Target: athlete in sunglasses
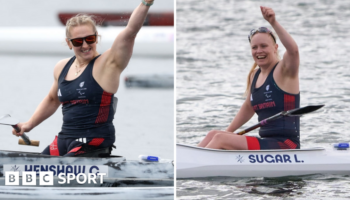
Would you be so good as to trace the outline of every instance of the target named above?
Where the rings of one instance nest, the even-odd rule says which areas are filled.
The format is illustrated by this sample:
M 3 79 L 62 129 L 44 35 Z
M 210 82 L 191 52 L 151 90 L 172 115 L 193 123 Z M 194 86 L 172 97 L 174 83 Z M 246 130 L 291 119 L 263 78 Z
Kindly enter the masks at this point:
M 62 105 L 63 117 L 63 122 L 62 129 L 51 144 L 42 153 L 57 156 L 75 156 L 84 154 L 86 155 L 98 149 L 109 149 L 113 144 L 115 140 L 115 130 L 112 122 L 114 117 L 116 99 L 114 98 L 114 94 L 118 91 L 120 75 L 127 65 L 131 57 L 136 36 L 142 26 L 153 0 L 142 0 L 140 4 L 133 12 L 125 29 L 119 33 L 110 49 L 102 54 L 97 53 L 98 33 L 93 17 L 85 15 L 78 15 L 68 20 L 66 24 L 66 42 L 68 46 L 75 54 L 72 58 L 67 58 L 62 60 L 57 63 L 54 69 L 54 82 L 48 94 L 40 104 L 28 122 L 17 124 L 22 131 L 19 133 L 13 130 L 13 134 L 20 135 L 31 130 L 53 114 L 61 104 Z
M 239 150 L 281 149 L 291 149 L 300 148 L 299 133 L 299 117 L 284 117 L 277 120 L 260 128 L 259 134 L 261 138 L 238 135 L 233 133 L 249 120 L 256 112 L 260 121 L 276 114 L 282 111 L 298 108 L 300 104 L 299 81 L 298 73 L 299 69 L 299 56 L 298 47 L 294 40 L 282 26 L 276 20 L 274 11 L 270 8 L 261 6 L 261 12 L 266 21 L 268 21 L 276 32 L 286 50 L 282 60 L 279 59 L 278 52 L 278 45 L 276 42 L 276 37 L 266 26 L 251 30 L 248 38 L 254 63 L 248 76 L 246 94 L 246 99 L 236 116 L 225 131 L 214 130 L 209 132 L 205 138 L 197 146 L 216 149 Z

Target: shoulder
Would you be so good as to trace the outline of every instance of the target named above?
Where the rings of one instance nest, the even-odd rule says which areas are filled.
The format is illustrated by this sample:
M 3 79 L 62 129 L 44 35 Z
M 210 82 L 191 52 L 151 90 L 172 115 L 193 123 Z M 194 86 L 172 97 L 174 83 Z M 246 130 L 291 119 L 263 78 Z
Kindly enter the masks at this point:
M 106 61 L 106 59 L 108 59 L 111 53 L 111 49 L 110 48 L 107 50 L 99 56 L 100 57 L 96 59 L 96 62 Z
M 108 61 L 110 53 L 110 49 L 108 49 L 97 58 L 94 63 L 94 69 L 98 69 L 98 71 L 102 69 L 106 64 L 107 60 Z
M 298 78 L 299 67 L 299 63 L 289 63 L 284 59 L 282 59 L 278 64 L 276 67 L 275 71 L 277 71 L 278 72 L 274 72 L 274 76 L 276 74 L 283 77 L 296 78 Z
M 254 69 L 252 69 L 249 74 L 248 77 L 247 84 L 246 93 L 247 95 L 247 92 L 250 92 L 250 89 L 254 79 L 256 72 L 260 69 L 258 68 Z
M 57 63 L 54 68 L 54 76 L 57 81 L 58 79 L 58 78 L 62 71 L 65 66 L 71 58 L 67 58 L 63 59 L 58 62 Z
M 254 69 L 250 75 L 249 79 L 250 77 L 250 83 L 252 83 L 255 76 L 255 75 L 259 69 L 260 68 L 255 68 L 257 69 Z
M 118 63 L 116 59 L 117 59 L 113 53 L 111 49 L 108 49 L 102 54 L 101 55 L 95 62 L 96 68 L 102 71 L 106 70 L 108 68 L 115 67 L 113 66 L 118 66 Z M 116 69 L 118 69 L 117 67 Z M 120 72 L 121 74 L 121 71 Z

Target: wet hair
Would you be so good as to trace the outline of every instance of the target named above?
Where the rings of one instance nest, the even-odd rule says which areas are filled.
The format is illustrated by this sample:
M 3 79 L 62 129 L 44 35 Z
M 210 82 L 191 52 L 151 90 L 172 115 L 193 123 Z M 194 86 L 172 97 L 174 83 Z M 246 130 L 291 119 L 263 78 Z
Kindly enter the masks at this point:
M 244 97 L 248 97 L 247 96 L 250 90 L 251 84 L 250 86 L 251 82 L 251 77 L 255 69 L 257 69 L 258 64 L 257 66 L 256 62 L 254 62 L 248 74 L 247 79 L 247 85 L 244 95 Z M 275 39 L 277 39 L 276 34 L 272 33 L 265 33 L 268 34 L 270 35 L 274 42 L 276 45 Z M 280 57 L 278 51 L 277 52 L 277 56 L 280 61 Z M 273 39 L 272 35 L 275 37 Z M 252 36 L 253 37 L 255 34 Z M 270 34 L 271 34 L 272 34 L 271 36 Z
M 100 24 L 102 22 L 98 22 L 96 18 L 97 17 L 95 17 L 91 15 L 81 14 L 77 14 L 77 15 L 73 17 L 68 20 L 67 19 L 66 26 L 66 37 L 69 38 L 70 36 L 70 30 L 74 27 L 80 26 L 83 25 L 91 25 L 91 28 L 92 26 L 94 32 L 97 32 L 97 30 L 96 26 Z

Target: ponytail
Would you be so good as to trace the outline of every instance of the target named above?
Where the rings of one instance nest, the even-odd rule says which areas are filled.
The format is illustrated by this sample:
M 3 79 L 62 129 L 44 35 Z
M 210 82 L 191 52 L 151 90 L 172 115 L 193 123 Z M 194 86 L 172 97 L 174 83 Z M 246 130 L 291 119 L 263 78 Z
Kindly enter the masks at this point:
M 254 63 L 251 68 L 248 75 L 247 80 L 247 85 L 246 90 L 244 94 L 244 97 L 248 97 L 247 96 L 250 90 L 251 86 L 250 83 L 251 85 L 251 77 L 253 73 L 257 66 L 257 65 L 254 61 Z

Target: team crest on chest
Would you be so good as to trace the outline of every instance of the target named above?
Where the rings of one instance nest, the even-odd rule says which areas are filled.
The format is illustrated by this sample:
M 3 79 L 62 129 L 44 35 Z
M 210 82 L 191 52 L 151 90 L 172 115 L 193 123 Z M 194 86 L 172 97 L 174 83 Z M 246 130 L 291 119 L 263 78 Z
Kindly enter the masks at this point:
M 85 94 L 87 89 L 88 88 L 84 88 L 84 84 L 85 82 L 84 81 L 80 83 L 79 86 L 81 88 L 76 89 L 79 95 L 78 98 L 86 98 Z
M 264 93 L 265 98 L 265 102 L 273 100 L 272 99 L 272 91 L 268 90 L 270 89 L 270 85 L 268 85 L 265 87 L 266 91 Z

